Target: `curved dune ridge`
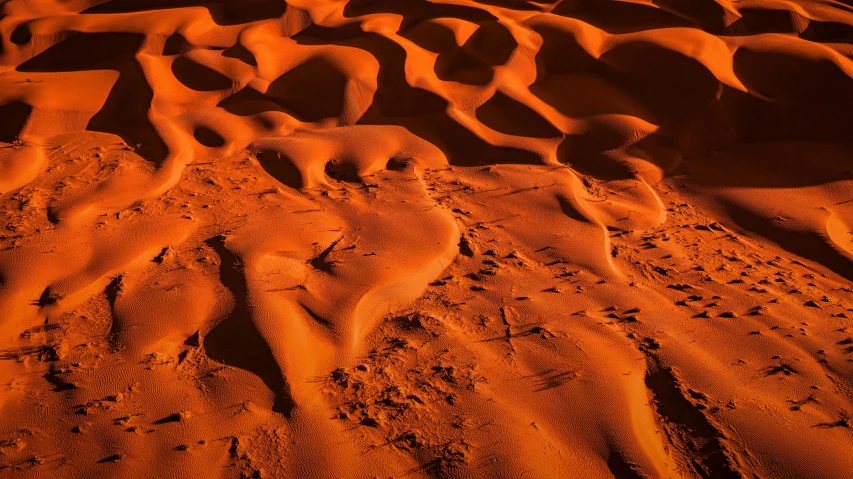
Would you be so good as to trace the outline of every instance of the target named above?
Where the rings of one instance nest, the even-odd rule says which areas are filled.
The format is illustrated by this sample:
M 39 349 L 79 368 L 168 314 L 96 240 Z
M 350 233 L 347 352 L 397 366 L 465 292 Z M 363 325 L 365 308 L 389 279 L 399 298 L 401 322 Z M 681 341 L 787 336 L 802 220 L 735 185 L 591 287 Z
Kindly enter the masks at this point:
M 853 136 L 853 5 L 843 0 L 10 0 L 0 4 L 0 403 L 0 477 L 241 477 L 840 478 L 853 472 Z

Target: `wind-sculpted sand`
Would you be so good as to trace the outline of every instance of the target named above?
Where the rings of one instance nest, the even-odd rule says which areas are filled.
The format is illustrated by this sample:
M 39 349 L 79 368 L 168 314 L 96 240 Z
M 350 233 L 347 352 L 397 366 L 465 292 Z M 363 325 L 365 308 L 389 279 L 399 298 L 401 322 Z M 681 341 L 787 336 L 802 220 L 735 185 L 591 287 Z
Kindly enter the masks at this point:
M 105 478 L 259 477 L 710 478 L 844 478 L 853 472 L 853 5 L 834 0 L 219 0 L 7 0 L 0 9 L 0 477 Z

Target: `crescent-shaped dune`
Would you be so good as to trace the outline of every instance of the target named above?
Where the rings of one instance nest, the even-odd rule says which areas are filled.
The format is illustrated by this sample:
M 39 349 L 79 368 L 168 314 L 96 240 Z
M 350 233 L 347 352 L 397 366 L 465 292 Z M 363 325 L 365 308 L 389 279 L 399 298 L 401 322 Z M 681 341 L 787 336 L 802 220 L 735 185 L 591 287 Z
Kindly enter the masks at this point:
M 853 3 L 841 0 L 4 0 L 0 10 L 0 478 L 410 478 L 848 478 L 853 472 Z

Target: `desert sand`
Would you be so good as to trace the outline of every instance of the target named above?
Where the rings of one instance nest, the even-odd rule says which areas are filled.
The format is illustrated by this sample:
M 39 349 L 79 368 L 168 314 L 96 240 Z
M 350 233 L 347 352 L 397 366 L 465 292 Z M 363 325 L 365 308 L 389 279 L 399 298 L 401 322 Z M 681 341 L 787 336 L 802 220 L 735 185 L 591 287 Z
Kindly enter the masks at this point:
M 697 478 L 853 478 L 853 5 L 844 0 L 6 0 L 0 9 L 0 478 Z

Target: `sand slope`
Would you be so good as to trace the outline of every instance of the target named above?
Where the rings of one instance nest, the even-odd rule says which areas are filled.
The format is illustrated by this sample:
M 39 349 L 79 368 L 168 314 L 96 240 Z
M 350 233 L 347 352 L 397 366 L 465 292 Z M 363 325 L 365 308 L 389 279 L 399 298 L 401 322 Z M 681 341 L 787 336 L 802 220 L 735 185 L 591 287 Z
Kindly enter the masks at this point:
M 0 441 L 0 477 L 237 477 L 842 478 L 853 472 L 853 136 L 853 5 L 832 0 L 132 0 L 9 0 L 0 5 Z

